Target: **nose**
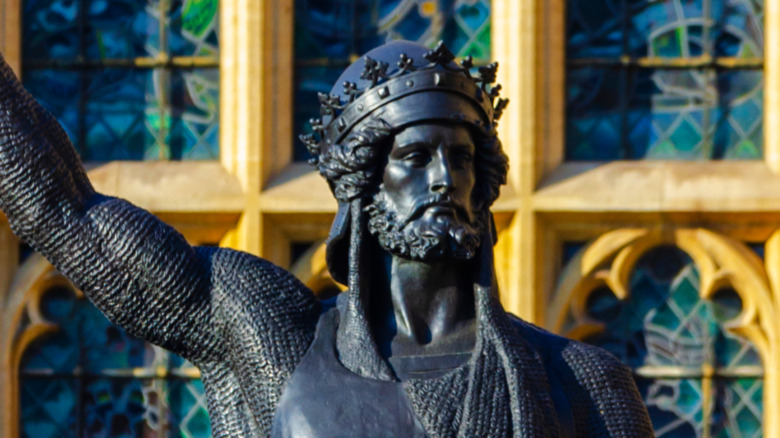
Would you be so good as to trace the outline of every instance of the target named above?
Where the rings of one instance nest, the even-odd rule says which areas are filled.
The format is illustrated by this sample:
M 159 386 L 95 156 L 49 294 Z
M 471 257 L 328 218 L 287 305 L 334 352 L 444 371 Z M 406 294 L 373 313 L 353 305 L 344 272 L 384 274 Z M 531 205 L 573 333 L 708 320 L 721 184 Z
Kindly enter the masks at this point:
M 451 166 L 447 157 L 442 154 L 436 154 L 429 167 L 429 188 L 432 193 L 447 194 L 452 192 L 455 188 Z

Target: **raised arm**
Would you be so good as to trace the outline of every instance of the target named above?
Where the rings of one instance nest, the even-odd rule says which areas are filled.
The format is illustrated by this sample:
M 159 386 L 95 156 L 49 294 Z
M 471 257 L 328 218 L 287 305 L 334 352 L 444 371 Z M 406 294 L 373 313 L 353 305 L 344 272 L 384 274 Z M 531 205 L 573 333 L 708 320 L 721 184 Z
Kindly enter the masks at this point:
M 220 284 L 237 283 L 228 277 L 237 275 L 221 264 L 220 250 L 191 248 L 180 234 L 147 212 L 125 201 L 96 193 L 88 180 L 77 154 L 58 122 L 23 89 L 0 56 L 0 208 L 7 216 L 14 233 L 44 255 L 58 269 L 67 276 L 112 320 L 132 333 L 196 361 L 215 358 L 223 354 L 225 330 L 220 325 L 225 319 L 217 316 L 224 301 L 237 299 Z M 275 271 L 290 275 L 267 262 L 257 260 L 252 269 Z M 253 288 L 258 285 L 243 283 L 245 287 Z

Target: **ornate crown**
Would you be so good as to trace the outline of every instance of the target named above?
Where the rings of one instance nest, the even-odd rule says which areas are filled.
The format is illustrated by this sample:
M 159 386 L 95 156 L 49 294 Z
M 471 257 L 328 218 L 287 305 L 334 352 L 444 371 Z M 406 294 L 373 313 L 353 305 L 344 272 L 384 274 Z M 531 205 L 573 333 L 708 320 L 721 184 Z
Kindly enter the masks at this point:
M 309 120 L 314 133 L 300 136 L 313 157 L 312 164 L 316 164 L 322 148 L 337 143 L 358 123 L 378 108 L 409 95 L 426 91 L 444 91 L 458 94 L 470 100 L 483 110 L 487 122 L 473 121 L 477 125 L 485 124 L 490 126 L 482 126 L 488 131 L 495 126 L 509 100 L 498 97 L 501 89 L 501 85 L 489 86 L 495 82 L 498 63 L 494 62 L 477 68 L 477 77 L 472 76 L 471 71 L 474 66 L 471 56 L 466 57 L 457 64 L 453 62 L 455 57 L 442 41 L 435 48 L 422 55 L 428 64 L 416 67 L 413 59 L 402 53 L 399 58 L 396 71 L 388 73 L 389 64 L 366 56 L 360 78 L 370 83 L 365 88 L 359 89 L 356 82 L 343 81 L 343 97 L 337 94 L 318 93 L 321 118 Z

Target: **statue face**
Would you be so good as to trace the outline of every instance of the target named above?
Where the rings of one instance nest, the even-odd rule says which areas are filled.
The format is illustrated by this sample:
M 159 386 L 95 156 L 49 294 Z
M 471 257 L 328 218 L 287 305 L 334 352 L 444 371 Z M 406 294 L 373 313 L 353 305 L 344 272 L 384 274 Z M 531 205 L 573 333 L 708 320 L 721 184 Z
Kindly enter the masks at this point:
M 465 126 L 430 122 L 412 125 L 395 135 L 394 140 L 383 175 L 382 184 L 370 210 L 369 228 L 386 249 L 398 255 L 414 259 L 427 260 L 440 257 L 471 258 L 479 241 L 479 230 L 474 228 L 474 213 L 472 209 L 472 192 L 475 184 L 474 163 L 475 146 L 470 132 Z
M 474 168 L 474 159 L 475 147 L 469 130 L 461 125 L 448 125 L 425 123 L 410 126 L 396 135 L 388 158 L 383 177 L 383 188 L 401 223 L 422 222 L 434 228 L 447 227 L 457 223 L 470 223 L 474 220 L 471 206 L 471 194 L 475 183 Z

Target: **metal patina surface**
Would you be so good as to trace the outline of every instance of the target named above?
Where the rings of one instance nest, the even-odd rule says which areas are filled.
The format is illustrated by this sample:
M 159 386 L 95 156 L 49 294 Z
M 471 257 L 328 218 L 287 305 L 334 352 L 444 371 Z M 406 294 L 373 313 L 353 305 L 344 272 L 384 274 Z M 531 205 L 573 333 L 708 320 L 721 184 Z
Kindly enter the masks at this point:
M 490 209 L 506 179 L 507 163 L 495 127 L 507 103 L 494 85 L 497 63 L 474 70 L 469 58 L 458 63 L 443 44 L 432 50 L 407 42 L 397 42 L 378 47 L 346 69 L 331 93 L 320 95 L 322 120 L 313 120 L 314 134 L 302 137 L 340 205 L 328 242 L 328 263 L 334 278 L 350 287 L 336 302 L 321 302 L 288 272 L 254 256 L 226 249 L 190 247 L 176 231 L 126 201 L 102 195 L 94 191 L 70 142 L 56 121 L 29 96 L 4 63 L 0 69 L 0 205 L 16 234 L 36 248 L 77 285 L 112 320 L 135 335 L 182 355 L 201 369 L 215 436 L 582 436 L 652 436 L 652 429 L 629 370 L 602 350 L 550 334 L 507 314 L 499 304 L 492 253 L 496 235 Z

